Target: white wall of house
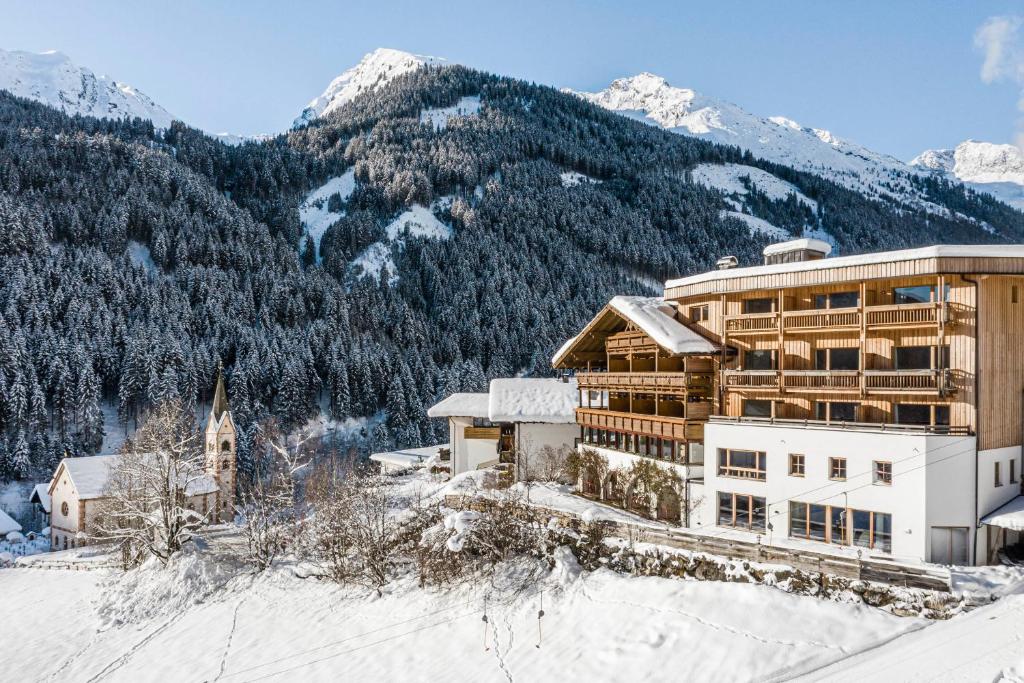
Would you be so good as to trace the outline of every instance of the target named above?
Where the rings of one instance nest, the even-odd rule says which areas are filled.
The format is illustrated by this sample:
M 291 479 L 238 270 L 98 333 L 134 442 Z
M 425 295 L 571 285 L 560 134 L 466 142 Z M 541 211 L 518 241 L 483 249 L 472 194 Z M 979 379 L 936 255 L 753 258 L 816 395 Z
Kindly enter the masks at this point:
M 701 516 L 705 529 L 717 525 L 718 492 L 745 494 L 766 498 L 769 522 L 773 525 L 775 538 L 789 535 L 789 501 L 794 501 L 892 514 L 892 557 L 902 560 L 930 560 L 929 538 L 932 526 L 967 527 L 973 543 L 974 515 L 973 484 L 976 441 L 975 437 L 927 435 L 923 433 L 904 433 L 761 425 L 709 423 L 705 429 L 705 494 Z M 718 451 L 721 447 L 766 452 L 765 481 L 718 476 Z M 873 482 L 874 461 L 892 462 L 893 479 L 890 485 Z M 829 457 L 846 458 L 846 481 L 830 480 Z M 803 477 L 789 475 L 789 454 L 804 454 L 805 472 Z
M 635 462 L 645 460 L 656 464 L 661 467 L 676 471 L 682 479 L 698 478 L 703 476 L 703 466 L 691 466 L 648 458 L 629 453 L 593 445 L 581 443 L 578 447 L 580 451 L 585 450 L 591 450 L 604 457 L 607 461 L 610 469 L 629 469 Z
M 1022 449 L 1020 445 L 1002 448 L 978 451 L 978 505 L 979 517 L 985 517 L 1021 494 Z M 998 533 L 998 529 L 982 526 L 978 531 L 979 537 L 975 547 L 978 564 L 987 562 L 988 532 Z M 999 464 L 1000 481 L 1001 485 L 997 486 L 995 477 L 996 463 Z M 1013 462 L 1013 479 L 1011 479 L 1011 462 Z
M 516 428 L 516 441 L 518 450 L 540 449 L 546 446 L 550 446 L 557 449 L 563 447 L 573 448 L 580 435 L 580 427 L 577 423 L 565 424 L 535 423 L 517 423 Z
M 494 461 L 498 458 L 497 447 L 498 441 L 494 439 L 466 439 L 464 433 L 465 427 L 473 427 L 473 418 L 467 417 L 450 417 L 449 426 L 451 450 L 452 474 L 454 475 L 477 469 L 482 463 Z

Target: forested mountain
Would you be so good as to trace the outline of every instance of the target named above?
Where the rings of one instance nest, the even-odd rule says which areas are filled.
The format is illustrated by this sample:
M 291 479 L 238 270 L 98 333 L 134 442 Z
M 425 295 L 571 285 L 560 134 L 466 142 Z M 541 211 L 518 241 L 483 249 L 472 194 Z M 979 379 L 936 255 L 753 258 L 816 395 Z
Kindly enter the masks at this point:
M 407 72 L 285 135 L 231 147 L 177 122 L 162 131 L 141 120 L 120 122 L 68 116 L 39 104 L 0 92 L 0 479 L 43 475 L 63 453 L 92 454 L 101 444 L 104 405 L 113 406 L 128 427 L 148 404 L 173 395 L 192 405 L 208 398 L 218 362 L 225 366 L 234 414 L 240 426 L 242 476 L 253 466 L 247 456 L 259 420 L 271 414 L 294 427 L 322 410 L 334 418 L 373 416 L 371 433 L 359 442 L 376 448 L 446 439 L 446 429 L 426 418 L 425 407 L 450 391 L 484 389 L 488 378 L 522 372 L 545 374 L 553 351 L 614 294 L 657 292 L 663 279 L 711 267 L 717 257 L 732 252 L 744 263 L 756 262 L 769 237 L 743 218 L 754 216 L 790 234 L 826 234 L 844 253 L 945 242 L 1020 241 L 1024 236 L 1024 214 L 937 177 L 916 179 L 919 191 L 944 212 L 864 196 L 821 177 L 756 159 L 746 152 L 643 125 L 551 88 L 446 65 Z M 717 167 L 728 169 L 737 188 L 724 193 L 694 179 Z M 775 176 L 773 187 L 758 186 L 759 174 Z

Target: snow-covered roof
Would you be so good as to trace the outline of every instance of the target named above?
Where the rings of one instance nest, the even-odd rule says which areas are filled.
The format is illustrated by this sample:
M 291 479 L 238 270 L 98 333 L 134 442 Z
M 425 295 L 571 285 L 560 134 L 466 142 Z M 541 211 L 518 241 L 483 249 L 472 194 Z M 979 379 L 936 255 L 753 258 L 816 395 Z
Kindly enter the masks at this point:
M 489 397 L 488 393 L 454 393 L 428 409 L 427 413 L 429 417 L 464 417 L 487 418 L 488 414 Z
M 492 380 L 490 385 L 489 404 L 489 419 L 493 422 L 528 422 L 566 424 L 575 422 L 575 412 L 578 402 L 578 387 L 575 380 L 564 382 L 558 379 L 542 378 L 508 378 Z
M 714 354 L 718 348 L 708 340 L 695 332 L 675 318 L 675 306 L 661 297 L 616 296 L 609 302 L 609 306 L 636 325 L 654 340 L 661 347 L 674 354 Z
M 666 289 L 681 287 L 712 281 L 764 275 L 770 275 L 806 271 L 934 258 L 1011 258 L 1024 259 L 1024 245 L 1004 245 L 940 245 L 922 248 L 864 254 L 806 261 L 747 267 L 724 270 L 716 270 L 667 281 L 664 285 Z
M 103 497 L 110 472 L 117 464 L 120 456 L 116 454 L 66 458 L 61 463 L 71 480 L 80 500 L 85 500 Z M 212 475 L 204 474 L 187 483 L 186 495 L 192 496 L 216 492 L 219 488 Z M 56 481 L 56 476 L 47 491 L 51 493 Z
M 376 462 L 393 466 L 402 467 L 413 467 L 423 463 L 430 458 L 437 454 L 440 449 L 449 447 L 447 443 L 424 447 L 398 450 L 371 454 L 370 459 Z
M 829 243 L 822 240 L 810 238 L 803 238 L 772 244 L 763 249 L 763 255 L 768 256 L 802 250 L 810 250 L 820 252 L 826 255 L 831 253 L 832 247 Z
M 1020 531 L 1024 531 L 1024 496 L 1018 496 L 981 520 L 983 524 L 990 525 L 1012 530 Z
M 30 496 L 30 503 L 39 503 L 42 507 L 46 513 L 51 513 L 51 497 L 48 492 L 49 484 L 38 484 L 33 488 L 33 492 Z
M 14 520 L 6 513 L 2 510 L 0 510 L 0 537 L 5 537 L 8 533 L 20 531 L 22 528 L 20 524 Z

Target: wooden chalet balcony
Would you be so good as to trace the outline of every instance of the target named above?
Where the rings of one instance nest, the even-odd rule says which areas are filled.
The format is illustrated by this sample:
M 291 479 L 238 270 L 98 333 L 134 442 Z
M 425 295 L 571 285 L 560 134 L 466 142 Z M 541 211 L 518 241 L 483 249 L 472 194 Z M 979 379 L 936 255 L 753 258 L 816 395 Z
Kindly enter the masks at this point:
M 690 389 L 707 388 L 711 386 L 713 373 L 709 371 L 704 373 L 687 372 L 584 372 L 575 374 L 580 390 L 644 391 L 664 393 L 684 392 Z
M 747 371 L 729 370 L 724 373 L 724 383 L 727 388 L 734 389 L 770 389 L 777 390 L 780 385 L 780 373 L 775 370 L 751 370 Z
M 947 369 L 927 369 L 923 370 L 868 370 L 864 372 L 865 388 L 867 392 L 883 393 L 888 392 L 904 392 L 929 394 L 936 393 L 948 393 L 954 391 L 956 387 L 952 379 L 952 372 Z
M 798 310 L 775 313 L 731 315 L 724 318 L 725 332 L 730 335 L 740 335 L 774 333 L 779 331 L 780 320 L 785 333 L 793 333 L 826 330 L 855 330 L 860 328 L 863 314 L 866 329 L 932 327 L 953 322 L 953 310 L 947 302 L 870 306 L 863 309 L 853 308 Z
M 824 392 L 830 391 L 845 392 L 884 393 L 947 394 L 957 390 L 949 369 L 927 369 L 923 370 L 841 370 L 831 371 L 809 370 L 725 371 L 725 385 L 728 390 L 756 390 Z
M 696 417 L 696 409 L 689 418 L 660 416 L 586 408 L 576 408 L 576 422 L 584 427 L 621 431 L 680 440 L 703 440 L 704 421 L 710 416 L 710 403 L 707 408 L 700 410 L 705 414 L 700 418 Z M 687 404 L 691 406 L 699 404 Z
M 725 316 L 724 321 L 725 329 L 728 334 L 760 334 L 768 332 L 777 332 L 779 328 L 779 313 L 759 313 L 757 314 L 742 314 Z

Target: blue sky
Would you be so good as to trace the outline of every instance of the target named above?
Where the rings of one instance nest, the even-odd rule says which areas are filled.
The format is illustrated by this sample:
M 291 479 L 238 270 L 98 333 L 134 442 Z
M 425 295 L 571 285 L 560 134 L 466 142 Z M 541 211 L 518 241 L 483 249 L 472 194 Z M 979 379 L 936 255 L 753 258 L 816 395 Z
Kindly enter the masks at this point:
M 615 78 L 647 70 L 664 76 L 672 83 L 728 100 L 762 116 L 783 115 L 907 160 L 925 148 L 952 146 L 967 138 L 1010 143 L 1018 126 L 1021 85 L 1009 79 L 985 84 L 979 76 L 984 55 L 974 46 L 974 33 L 990 16 L 1024 15 L 1024 3 L 1004 1 L 796 2 L 533 2 L 429 2 L 207 2 L 180 0 L 173 2 L 3 3 L 0 48 L 39 51 L 58 48 L 82 65 L 138 87 L 177 116 L 205 130 L 243 133 L 274 132 L 286 128 L 294 116 L 339 73 L 378 46 L 444 57 L 474 67 L 561 87 L 599 89 Z

